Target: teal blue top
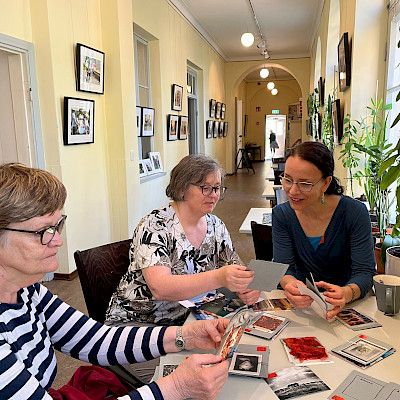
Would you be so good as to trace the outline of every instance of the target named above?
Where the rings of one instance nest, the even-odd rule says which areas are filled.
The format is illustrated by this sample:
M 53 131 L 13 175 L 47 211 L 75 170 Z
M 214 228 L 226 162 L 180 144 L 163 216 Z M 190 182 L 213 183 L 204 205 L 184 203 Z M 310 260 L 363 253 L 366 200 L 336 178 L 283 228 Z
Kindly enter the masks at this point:
M 319 245 L 321 241 L 322 236 L 311 237 L 309 236 L 308 238 L 310 242 L 314 249 L 315 251 Z

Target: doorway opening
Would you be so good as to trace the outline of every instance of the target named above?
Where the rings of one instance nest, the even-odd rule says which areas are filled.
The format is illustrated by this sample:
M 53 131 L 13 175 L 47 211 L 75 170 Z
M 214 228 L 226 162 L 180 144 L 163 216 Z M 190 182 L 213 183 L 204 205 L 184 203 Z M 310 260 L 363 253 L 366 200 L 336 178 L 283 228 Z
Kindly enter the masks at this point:
M 198 86 L 197 71 L 187 66 L 187 86 L 188 108 L 188 123 L 189 131 L 188 140 L 189 150 L 189 154 L 198 154 L 199 152 L 198 122 Z
M 265 132 L 265 158 L 268 160 L 272 160 L 272 156 L 275 158 L 284 158 L 285 154 L 286 130 L 286 115 L 266 115 Z M 278 144 L 278 148 L 275 149 L 274 155 L 272 155 L 270 137 L 272 131 L 276 136 L 276 141 Z

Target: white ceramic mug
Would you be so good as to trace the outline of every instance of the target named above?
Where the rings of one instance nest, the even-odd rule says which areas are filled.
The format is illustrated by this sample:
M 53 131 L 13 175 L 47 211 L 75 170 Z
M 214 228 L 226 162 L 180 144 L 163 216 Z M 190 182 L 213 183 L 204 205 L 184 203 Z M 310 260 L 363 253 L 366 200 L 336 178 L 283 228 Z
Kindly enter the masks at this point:
M 393 315 L 397 314 L 400 310 L 400 277 L 392 275 L 376 275 L 373 279 L 378 309 L 383 312 L 387 315 Z

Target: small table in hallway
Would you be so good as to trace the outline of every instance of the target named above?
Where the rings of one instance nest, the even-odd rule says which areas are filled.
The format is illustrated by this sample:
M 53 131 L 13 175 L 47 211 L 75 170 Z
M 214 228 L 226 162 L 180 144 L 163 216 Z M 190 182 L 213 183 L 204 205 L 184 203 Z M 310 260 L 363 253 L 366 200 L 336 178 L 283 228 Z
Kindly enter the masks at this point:
M 264 207 L 262 208 L 251 208 L 248 213 L 246 217 L 241 225 L 239 229 L 239 233 L 242 233 L 251 234 L 251 221 L 254 221 L 260 224 L 262 223 L 263 218 L 264 214 L 271 214 L 272 212 L 272 208 L 268 207 Z

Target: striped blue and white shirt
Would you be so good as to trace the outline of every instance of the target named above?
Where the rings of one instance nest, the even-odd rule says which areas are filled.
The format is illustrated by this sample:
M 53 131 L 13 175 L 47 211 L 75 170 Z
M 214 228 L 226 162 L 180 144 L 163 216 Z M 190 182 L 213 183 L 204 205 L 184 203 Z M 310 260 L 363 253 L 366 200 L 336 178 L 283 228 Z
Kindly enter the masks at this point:
M 53 383 L 57 370 L 54 348 L 77 359 L 102 366 L 133 363 L 149 360 L 165 354 L 163 340 L 166 327 L 112 327 L 106 326 L 90 318 L 62 301 L 40 283 L 19 290 L 17 304 L 8 304 L 0 303 L 0 399 L 36 400 L 52 398 L 47 392 Z M 120 398 L 124 400 L 131 399 L 162 399 L 162 395 L 156 383 L 152 383 Z

